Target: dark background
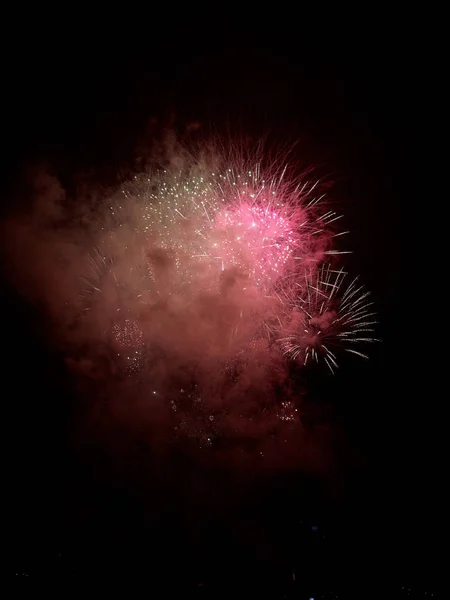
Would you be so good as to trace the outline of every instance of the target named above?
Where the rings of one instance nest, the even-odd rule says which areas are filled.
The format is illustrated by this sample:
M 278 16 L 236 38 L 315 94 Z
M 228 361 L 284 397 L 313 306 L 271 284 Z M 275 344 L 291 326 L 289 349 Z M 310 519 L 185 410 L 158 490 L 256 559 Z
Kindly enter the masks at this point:
M 143 36 L 93 31 L 76 39 L 35 31 L 34 37 L 26 36 L 27 52 L 19 52 L 20 41 L 3 49 L 3 143 L 2 186 L 3 208 L 21 200 L 24 167 L 37 163 L 49 164 L 68 190 L 74 182 L 74 173 L 95 171 L 106 180 L 134 158 L 136 149 L 159 122 L 183 130 L 186 124 L 197 123 L 221 132 L 231 129 L 254 135 L 268 134 L 279 144 L 299 139 L 299 157 L 329 167 L 336 182 L 335 191 L 352 233 L 349 240 L 355 255 L 349 261 L 372 292 L 379 312 L 381 345 L 371 348 L 371 362 L 348 365 L 331 386 L 318 384 L 318 394 L 331 409 L 317 417 L 344 431 L 350 455 L 333 474 L 339 493 L 330 495 L 298 473 L 275 475 L 239 493 L 225 491 L 199 519 L 195 496 L 190 492 L 190 466 L 180 461 L 167 476 L 176 495 L 164 497 L 149 524 L 136 488 L 125 489 L 97 474 L 99 468 L 85 465 L 67 444 L 72 398 L 58 354 L 41 340 L 37 317 L 6 285 L 2 286 L 4 401 L 8 477 L 4 492 L 12 503 L 5 516 L 12 533 L 8 548 L 12 575 L 62 581 L 90 579 L 144 581 L 150 590 L 156 580 L 183 586 L 241 580 L 274 584 L 277 590 L 288 584 L 294 568 L 305 590 L 335 589 L 365 597 L 406 585 L 436 587 L 442 531 L 439 486 L 442 462 L 437 429 L 440 411 L 431 364 L 439 322 L 425 297 L 432 256 L 423 257 L 433 233 L 420 234 L 427 209 L 420 183 L 423 176 L 424 135 L 429 107 L 421 94 L 421 43 L 398 27 L 295 36 L 250 46 L 213 39 L 192 41 L 184 27 L 167 34 Z M 194 543 L 187 532 L 190 511 L 202 525 Z M 146 487 L 166 485 L 162 474 Z M 229 524 L 236 516 L 238 522 L 232 535 Z

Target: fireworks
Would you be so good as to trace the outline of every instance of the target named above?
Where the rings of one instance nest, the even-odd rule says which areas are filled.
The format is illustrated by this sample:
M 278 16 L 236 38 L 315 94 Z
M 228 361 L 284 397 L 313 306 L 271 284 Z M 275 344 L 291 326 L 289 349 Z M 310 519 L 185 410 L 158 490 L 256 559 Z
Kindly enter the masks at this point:
M 209 446 L 220 434 L 221 425 L 233 413 L 232 404 L 251 397 L 252 406 L 258 406 L 258 398 L 270 397 L 272 380 L 287 376 L 283 362 L 300 369 L 311 363 L 324 363 L 332 374 L 336 371 L 340 350 L 366 357 L 358 345 L 374 341 L 374 313 L 367 294 L 355 278 L 347 285 L 348 275 L 337 262 L 346 251 L 333 245 L 345 232 L 334 229 L 341 217 L 326 204 L 320 182 L 291 180 L 286 168 L 274 171 L 244 164 L 224 169 L 191 159 L 188 167 L 170 168 L 135 178 L 105 205 L 104 216 L 80 296 L 83 312 L 102 322 L 103 333 L 127 375 L 155 380 L 175 422 L 174 429 Z M 293 400 L 287 397 L 271 411 L 278 422 L 292 424 L 298 420 L 298 408 Z M 187 376 L 178 389 L 202 390 L 200 402 L 198 393 L 170 392 L 174 372 L 196 372 L 195 377 Z M 161 359 L 155 367 L 148 352 Z
M 117 355 L 121 358 L 124 364 L 124 369 L 127 374 L 134 374 L 138 372 L 142 366 L 144 354 L 144 339 L 143 332 L 136 320 L 125 319 L 123 323 L 115 323 L 112 327 L 112 343 L 117 351 Z
M 237 173 L 232 168 L 220 174 L 195 165 L 195 168 L 177 172 L 161 171 L 150 177 L 137 178 L 123 190 L 120 199 L 109 207 L 108 221 L 118 229 L 128 225 L 148 253 L 152 254 L 158 270 L 158 258 L 166 258 L 165 271 L 170 262 L 172 283 L 179 286 L 192 286 L 214 291 L 221 272 L 234 267 L 245 275 L 253 285 L 266 292 L 300 260 L 305 265 L 322 259 L 326 253 L 336 252 L 329 248 L 330 225 L 340 217 L 332 211 L 318 210 L 324 195 L 315 194 L 317 182 L 294 184 L 285 183 L 285 171 L 266 179 L 259 166 Z
M 364 291 L 362 286 L 358 286 L 358 278 L 354 279 L 347 288 L 343 286 L 347 274 L 342 269 L 336 270 L 329 265 L 322 265 L 316 273 L 305 273 L 303 281 L 295 282 L 297 294 L 283 303 L 283 317 L 278 319 L 278 327 L 279 342 L 285 354 L 305 365 L 311 360 L 318 362 L 322 358 L 332 373 L 338 368 L 336 352 L 342 347 L 346 351 L 368 359 L 367 355 L 352 347 L 355 344 L 377 341 L 372 336 L 376 322 L 374 318 L 375 313 L 371 309 L 373 303 L 368 302 L 369 293 Z
M 282 401 L 278 410 L 277 416 L 281 421 L 293 423 L 298 419 L 298 410 L 296 406 L 293 402 L 289 401 Z

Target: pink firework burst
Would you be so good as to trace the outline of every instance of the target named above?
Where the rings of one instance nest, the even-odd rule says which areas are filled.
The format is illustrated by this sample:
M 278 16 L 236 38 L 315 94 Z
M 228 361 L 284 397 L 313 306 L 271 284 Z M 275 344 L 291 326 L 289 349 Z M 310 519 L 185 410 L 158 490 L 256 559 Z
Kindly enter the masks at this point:
M 235 207 L 226 208 L 218 214 L 215 223 L 216 229 L 219 233 L 218 240 L 213 242 L 213 246 L 217 253 L 217 257 L 221 262 L 222 271 L 229 266 L 238 266 L 249 273 L 258 286 L 265 286 L 277 280 L 283 273 L 287 263 L 292 256 L 297 243 L 297 236 L 286 209 L 275 209 L 269 205 L 263 206 L 243 203 Z
M 330 248 L 332 239 L 348 232 L 335 233 L 334 224 L 341 216 L 331 210 L 326 211 L 322 207 L 324 195 L 319 193 L 318 182 L 295 183 L 286 179 L 286 167 L 278 173 L 262 172 L 258 165 L 247 173 L 236 173 L 230 168 L 224 176 L 220 176 L 217 185 L 223 197 L 222 204 L 216 205 L 212 215 L 213 227 L 208 236 L 210 243 L 208 254 L 224 270 L 232 266 L 237 267 L 263 292 L 267 292 L 281 279 L 292 273 L 296 277 L 311 266 L 321 263 L 327 254 L 341 254 L 345 252 Z

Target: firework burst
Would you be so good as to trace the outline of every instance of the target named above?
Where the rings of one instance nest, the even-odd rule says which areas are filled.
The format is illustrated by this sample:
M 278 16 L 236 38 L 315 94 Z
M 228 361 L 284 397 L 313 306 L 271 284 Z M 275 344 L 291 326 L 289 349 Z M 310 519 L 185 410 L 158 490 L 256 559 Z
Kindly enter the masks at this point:
M 173 296 L 170 308 L 185 312 L 206 292 L 213 297 L 226 295 L 234 304 L 236 318 L 228 323 L 230 340 L 234 339 L 243 322 L 257 319 L 266 323 L 267 297 L 274 294 L 281 300 L 276 333 L 285 355 L 306 362 L 323 357 L 331 371 L 336 367 L 335 347 L 338 342 L 346 346 L 371 339 L 360 334 L 373 331 L 364 297 L 357 296 L 356 280 L 344 291 L 342 286 L 346 274 L 323 264 L 328 256 L 347 253 L 332 247 L 332 241 L 348 232 L 335 230 L 334 224 L 342 217 L 325 205 L 319 182 L 292 182 L 287 176 L 287 167 L 275 173 L 265 171 L 258 165 L 213 170 L 194 160 L 190 168 L 179 170 L 162 170 L 140 177 L 125 185 L 118 196 L 108 201 L 101 231 L 101 241 L 90 257 L 89 274 L 84 276 L 84 287 L 80 296 L 90 311 L 96 301 L 104 312 L 131 316 Z M 249 341 L 244 335 L 240 352 L 244 350 Z M 358 349 L 346 348 L 365 357 Z
M 321 266 L 318 271 L 305 273 L 303 279 L 294 283 L 298 293 L 283 303 L 283 317 L 278 319 L 277 333 L 279 342 L 285 355 L 306 365 L 310 361 L 319 362 L 322 358 L 332 373 L 338 368 L 336 352 L 341 348 L 349 352 L 368 359 L 367 355 L 354 348 L 354 345 L 377 341 L 372 336 L 376 322 L 374 318 L 375 314 L 372 310 L 373 303 L 368 301 L 369 293 L 365 290 L 356 277 L 346 288 L 345 284 L 346 274 L 342 269 L 336 270 L 328 264 Z
M 256 428 L 258 405 L 265 419 L 294 425 L 299 419 L 297 401 L 286 394 L 281 402 L 263 410 L 263 399 L 270 395 L 274 382 L 287 379 L 287 365 L 300 369 L 311 363 L 324 363 L 332 374 L 337 370 L 339 349 L 367 358 L 358 345 L 375 341 L 372 305 L 357 278 L 347 284 L 348 275 L 339 265 L 340 255 L 347 253 L 335 245 L 346 232 L 335 228 L 342 217 L 328 206 L 321 182 L 293 179 L 285 167 L 280 169 L 237 161 L 232 167 L 220 168 L 225 162 L 190 159 L 181 167 L 162 169 L 135 177 L 104 205 L 103 216 L 83 277 L 80 295 L 82 313 L 101 324 L 102 333 L 126 375 L 160 389 L 160 398 L 165 399 L 177 434 L 197 439 L 204 446 L 210 445 L 225 431 L 236 431 L 236 421 L 247 431 L 246 412 L 236 405 L 251 401 L 251 427 Z M 195 401 L 195 393 L 172 392 L 173 381 L 181 372 L 198 374 L 178 389 L 202 389 L 201 402 Z
M 319 262 L 328 253 L 338 253 L 331 246 L 331 238 L 346 232 L 335 233 L 331 225 L 341 217 L 334 212 L 325 210 L 323 194 L 318 193 L 318 182 L 288 182 L 285 168 L 277 174 L 264 173 L 258 165 L 216 172 L 197 164 L 192 168 L 181 171 L 159 171 L 150 176 L 136 178 L 124 188 L 118 199 L 108 206 L 109 218 L 118 230 L 126 224 L 141 238 L 146 251 L 163 253 L 167 259 L 173 262 L 173 285 L 216 292 L 221 272 L 230 268 L 237 269 L 248 278 L 249 283 L 267 292 L 288 271 Z

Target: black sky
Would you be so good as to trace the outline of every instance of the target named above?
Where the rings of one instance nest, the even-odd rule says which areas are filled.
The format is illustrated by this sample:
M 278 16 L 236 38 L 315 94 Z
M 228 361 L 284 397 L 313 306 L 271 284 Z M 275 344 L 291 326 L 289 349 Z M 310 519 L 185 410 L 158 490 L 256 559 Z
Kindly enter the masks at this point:
M 74 172 L 98 170 L 106 178 L 132 159 L 134 151 L 152 129 L 152 118 L 181 128 L 187 123 L 213 124 L 220 132 L 230 126 L 252 134 L 270 133 L 277 142 L 299 138 L 314 162 L 322 162 L 336 174 L 336 189 L 349 225 L 355 257 L 350 260 L 373 293 L 379 310 L 382 345 L 372 350 L 373 360 L 338 376 L 333 390 L 326 386 L 318 392 L 332 400 L 334 418 L 343 423 L 358 466 L 344 463 L 335 486 L 346 489 L 342 499 L 324 502 L 326 509 L 313 506 L 320 492 L 308 493 L 308 500 L 297 503 L 298 484 L 282 477 L 261 492 L 252 489 L 233 510 L 243 513 L 260 498 L 258 523 L 264 523 L 270 543 L 284 545 L 290 557 L 296 543 L 283 509 L 285 500 L 301 538 L 299 521 L 324 523 L 331 539 L 325 565 L 341 581 L 356 578 L 428 577 L 436 568 L 441 526 L 438 496 L 441 462 L 435 430 L 438 401 L 431 389 L 432 373 L 421 326 L 430 327 L 423 315 L 415 257 L 422 255 L 417 233 L 423 214 L 423 200 L 417 180 L 423 149 L 424 106 L 417 92 L 417 54 L 413 39 L 390 32 L 367 35 L 362 31 L 315 42 L 311 39 L 249 47 L 212 41 L 193 45 L 167 37 L 152 41 L 95 36 L 76 46 L 72 40 L 44 41 L 22 56 L 3 53 L 3 145 L 6 160 L 2 166 L 4 206 L 21 198 L 24 167 L 37 163 L 50 165 L 65 186 L 72 186 Z M 5 287 L 3 312 L 6 323 L 4 365 L 6 392 L 8 455 L 11 484 L 7 486 L 13 508 L 9 517 L 14 529 L 14 569 L 45 570 L 59 552 L 74 555 L 73 562 L 113 564 L 123 556 L 123 547 L 106 550 L 120 504 L 134 503 L 123 489 L 112 494 L 113 484 L 101 484 L 83 469 L 69 450 L 65 438 L 70 419 L 70 399 L 57 356 L 32 332 L 33 316 Z M 160 509 L 162 522 L 152 541 L 160 558 L 174 563 L 205 578 L 198 556 L 204 556 L 207 573 L 217 571 L 203 544 L 191 565 L 189 544 L 178 532 L 177 502 L 173 500 Z M 84 522 L 83 507 L 75 511 L 82 528 L 75 532 L 72 512 L 66 508 L 68 491 L 76 490 L 83 502 L 97 504 L 93 513 L 102 515 L 100 525 Z M 138 536 L 141 515 L 135 513 L 133 528 L 122 517 L 125 543 L 135 548 L 133 559 L 147 564 L 148 544 Z M 243 543 L 228 539 L 229 548 L 210 542 L 219 562 L 238 556 Z M 160 541 L 169 536 L 177 540 L 176 550 Z M 91 547 L 102 547 L 103 558 L 92 557 Z M 227 528 L 216 513 L 214 531 Z M 275 551 L 274 568 L 282 571 Z M 279 527 L 275 512 L 284 516 Z

